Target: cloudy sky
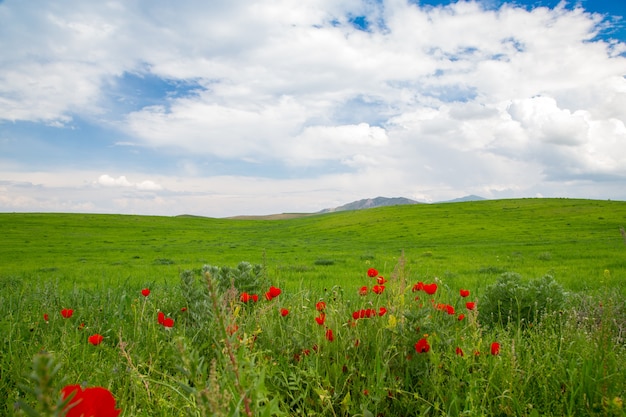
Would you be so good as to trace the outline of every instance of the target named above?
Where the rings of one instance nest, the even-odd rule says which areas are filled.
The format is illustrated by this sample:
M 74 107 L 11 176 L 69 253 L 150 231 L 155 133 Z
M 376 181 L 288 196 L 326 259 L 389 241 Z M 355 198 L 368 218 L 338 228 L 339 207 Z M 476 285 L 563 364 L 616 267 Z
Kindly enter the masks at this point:
M 97 1 L 71 0 L 0 1 L 0 212 L 83 212 L 175 215 L 184 213 L 217 217 L 288 212 L 313 212 L 370 196 L 405 197 L 429 203 L 475 194 L 488 198 L 563 197 L 626 200 L 626 7 L 621 0 L 585 0 L 569 3 L 545 0 L 456 2 L 395 0 L 125 0 Z

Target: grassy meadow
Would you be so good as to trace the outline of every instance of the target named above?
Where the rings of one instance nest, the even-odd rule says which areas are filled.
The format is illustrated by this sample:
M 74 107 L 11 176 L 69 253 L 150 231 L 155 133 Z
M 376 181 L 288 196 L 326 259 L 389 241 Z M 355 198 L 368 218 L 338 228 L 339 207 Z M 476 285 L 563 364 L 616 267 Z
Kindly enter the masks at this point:
M 350 415 L 373 416 L 426 415 L 625 415 L 626 381 L 626 241 L 619 228 L 626 225 L 626 202 L 564 199 L 519 199 L 391 207 L 269 220 L 79 214 L 0 214 L 0 415 L 63 415 L 58 392 L 67 384 L 104 387 L 112 393 L 123 416 L 252 415 Z M 280 290 L 280 294 L 266 297 L 270 287 Z M 62 309 L 73 309 L 71 317 L 61 316 Z M 243 294 L 258 295 L 258 301 L 250 301 Z M 91 343 L 93 335 L 103 336 L 99 343 Z

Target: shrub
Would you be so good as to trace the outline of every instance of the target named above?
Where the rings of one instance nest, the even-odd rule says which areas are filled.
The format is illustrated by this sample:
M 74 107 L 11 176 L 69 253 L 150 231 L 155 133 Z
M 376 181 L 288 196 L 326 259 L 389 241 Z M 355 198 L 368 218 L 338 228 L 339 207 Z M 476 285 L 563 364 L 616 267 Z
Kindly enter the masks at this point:
M 501 275 L 495 283 L 487 287 L 483 296 L 480 301 L 479 317 L 482 324 L 491 327 L 498 325 L 505 327 L 511 324 L 521 326 L 540 321 L 541 317 L 547 313 L 561 309 L 565 301 L 565 293 L 561 285 L 556 282 L 553 277 L 549 275 L 527 282 L 523 282 L 519 274 L 512 272 L 508 272 Z
M 202 269 L 203 275 L 208 272 L 212 278 L 216 281 L 219 291 L 224 292 L 233 286 L 239 292 L 250 292 L 252 293 L 259 292 L 263 285 L 263 269 L 262 265 L 256 264 L 252 264 L 248 262 L 240 262 L 235 268 L 224 266 L 220 267 L 209 265 L 204 265 Z

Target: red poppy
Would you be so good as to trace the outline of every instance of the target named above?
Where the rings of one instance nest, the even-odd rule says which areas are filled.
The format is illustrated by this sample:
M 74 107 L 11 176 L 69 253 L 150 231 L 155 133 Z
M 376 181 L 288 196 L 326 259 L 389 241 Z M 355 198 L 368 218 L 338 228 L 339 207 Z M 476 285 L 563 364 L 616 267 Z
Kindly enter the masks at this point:
M 187 311 L 187 307 L 183 307 L 179 310 L 182 312 L 186 312 Z
M 465 315 L 463 314 L 461 314 L 458 316 L 458 320 L 461 321 L 465 318 Z
M 475 304 L 477 303 L 473 302 L 467 302 L 466 304 L 466 308 L 469 310 L 474 310 L 475 308 Z
M 324 301 L 320 301 L 316 303 L 316 310 L 320 311 L 324 311 L 326 307 L 326 303 Z
M 430 284 L 425 284 L 423 285 L 423 289 L 427 294 L 432 295 L 437 291 L 437 285 L 436 283 L 432 283 Z
M 285 317 L 285 315 L 286 317 L 289 313 L 288 309 L 284 308 L 281 308 L 280 312 L 281 316 Z
M 250 301 L 251 297 L 247 292 L 242 292 L 240 296 L 240 301 L 244 303 L 246 303 Z
M 281 290 L 278 288 L 274 286 L 270 286 L 269 290 L 265 293 L 265 298 L 269 301 L 276 297 L 277 297 L 281 294 Z
M 165 318 L 165 316 L 163 312 L 159 311 L 157 316 L 157 320 L 159 324 L 163 325 Z
M 170 328 L 174 326 L 174 320 L 171 318 L 165 318 L 163 321 L 162 325 L 165 327 Z
M 490 351 L 492 355 L 498 355 L 500 350 L 500 345 L 498 342 L 494 342 L 491 344 Z
M 381 306 L 379 309 L 378 315 L 380 316 L 384 316 L 387 312 L 387 309 L 386 308 Z
M 385 286 L 381 285 L 375 285 L 372 287 L 372 291 L 375 293 L 380 295 L 381 294 L 384 292 Z
M 325 335 L 326 339 L 331 342 L 334 341 L 334 335 L 332 329 L 327 329 Z
M 464 357 L 464 353 L 463 351 L 460 347 L 456 347 L 456 353 L 457 355 L 462 357 L 463 355 Z
M 64 309 L 62 310 L 61 311 L 61 315 L 65 318 L 69 318 L 73 316 L 74 310 L 72 309 Z
M 417 353 L 426 353 L 430 350 L 430 346 L 426 338 L 421 338 L 415 345 L 415 349 Z
M 323 313 L 322 313 L 317 317 L 316 316 L 315 320 L 319 325 L 323 325 L 325 321 L 326 317 L 327 316 Z
M 253 302 L 258 302 L 258 294 L 252 294 L 251 297 Z
M 445 308 L 447 312 L 449 315 L 453 315 L 455 314 L 455 310 L 453 306 L 451 305 L 446 305 Z
M 380 285 L 382 285 L 386 283 L 387 282 L 387 278 L 386 280 L 383 276 L 379 276 L 375 279 L 377 279 L 377 283 Z
M 95 346 L 100 344 L 103 340 L 105 338 L 101 335 L 99 334 L 95 334 L 88 337 L 88 342 L 93 345 Z
M 419 282 L 415 284 L 414 285 L 412 288 L 412 292 L 415 292 L 420 291 L 424 289 L 424 285 L 423 282 Z
M 460 289 L 460 296 L 466 298 L 464 297 L 468 297 L 470 295 L 470 291 L 465 289 Z
M 91 387 L 83 390 L 80 385 L 68 385 L 62 389 L 62 395 L 64 400 L 73 395 L 70 401 L 64 409 L 66 417 L 117 417 L 122 411 L 115 408 L 115 400 L 110 391 L 102 387 Z
M 145 288 L 141 290 L 141 294 L 145 297 L 149 296 L 150 294 L 150 289 L 146 288 Z
M 44 319 L 47 323 L 49 320 L 49 315 L 46 313 L 44 313 L 43 316 Z
M 362 286 L 359 291 L 359 295 L 364 296 L 368 294 L 368 287 L 366 286 Z
M 372 268 L 370 268 L 369 270 L 368 268 L 367 275 L 370 277 L 376 277 L 378 275 L 378 271 L 376 269 Z

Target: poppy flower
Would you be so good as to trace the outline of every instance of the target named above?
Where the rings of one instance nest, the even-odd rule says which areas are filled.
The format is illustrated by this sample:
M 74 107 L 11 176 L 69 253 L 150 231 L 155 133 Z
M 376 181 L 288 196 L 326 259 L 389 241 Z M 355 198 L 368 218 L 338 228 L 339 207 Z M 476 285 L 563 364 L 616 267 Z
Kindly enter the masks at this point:
M 320 301 L 316 303 L 316 310 L 319 311 L 324 311 L 326 307 L 326 303 L 324 301 Z
M 146 288 L 145 288 L 141 290 L 141 294 L 145 297 L 149 296 L 150 294 L 150 289 Z
M 319 325 L 323 325 L 325 321 L 326 317 L 327 316 L 323 313 L 322 313 L 317 317 L 316 316 L 315 320 Z
M 165 318 L 163 321 L 162 325 L 167 328 L 172 328 L 174 325 L 174 320 L 171 318 Z
M 381 294 L 384 292 L 385 286 L 381 285 L 375 285 L 372 287 L 372 291 L 375 293 L 380 295 Z
M 281 316 L 285 317 L 285 315 L 286 317 L 289 313 L 288 309 L 284 308 L 281 308 L 280 312 Z
M 465 315 L 463 314 L 461 314 L 458 316 L 458 320 L 461 321 L 465 318 Z
M 61 315 L 65 318 L 69 318 L 73 316 L 74 310 L 72 309 L 64 309 L 62 310 L 61 311 Z
M 334 335 L 332 329 L 327 329 L 325 333 L 325 336 L 327 340 L 331 342 L 334 341 Z
M 95 334 L 88 337 L 88 342 L 93 345 L 95 346 L 100 344 L 103 340 L 105 338 L 101 335 L 99 334 Z
M 278 288 L 274 286 L 270 286 L 269 290 L 265 293 L 265 298 L 269 301 L 270 301 L 274 298 L 279 296 L 281 294 L 281 290 Z
M 470 295 L 470 291 L 465 289 L 460 289 L 460 296 L 464 298 L 469 296 Z
M 387 282 L 387 278 L 386 280 L 383 276 L 379 276 L 375 279 L 377 279 L 377 283 L 380 285 L 382 285 L 386 283 Z
M 384 316 L 387 312 L 387 309 L 386 308 L 381 306 L 379 309 L 378 315 L 380 316 Z
M 423 289 L 427 294 L 432 295 L 437 291 L 437 285 L 436 283 L 432 283 L 430 284 L 425 284 L 423 285 Z
M 449 315 L 453 315 L 455 314 L 455 310 L 453 306 L 451 305 L 446 305 L 445 307 L 446 311 Z
M 362 286 L 359 291 L 359 295 L 364 296 L 368 294 L 368 287 L 366 286 Z
M 412 288 L 412 292 L 416 292 L 421 291 L 424 289 L 424 286 L 423 282 L 419 282 L 415 284 L 414 285 Z
M 44 319 L 47 323 L 49 320 L 49 315 L 46 313 L 44 313 L 43 316 Z
M 376 277 L 378 275 L 378 271 L 377 270 L 373 268 L 369 268 L 367 272 L 368 277 Z
M 426 353 L 430 350 L 430 346 L 426 338 L 421 338 L 415 345 L 415 349 L 417 353 Z
M 159 311 L 157 316 L 157 320 L 159 324 L 163 325 L 165 318 L 165 316 L 163 312 Z
M 469 310 L 474 310 L 475 308 L 475 304 L 477 303 L 473 302 L 467 302 L 466 304 L 466 308 Z
M 252 294 L 251 297 L 253 302 L 258 302 L 258 294 Z
M 242 292 L 240 296 L 240 301 L 244 303 L 248 303 L 251 299 L 251 295 L 246 292 Z
M 187 307 L 183 307 L 179 310 L 182 312 L 186 312 L 187 311 Z
M 67 385 L 61 391 L 64 400 L 73 395 L 64 410 L 66 417 L 117 417 L 122 411 L 115 408 L 115 399 L 110 391 L 102 387 L 91 387 L 83 390 L 80 385 Z
M 497 342 L 493 342 L 490 347 L 490 351 L 492 355 L 498 355 L 500 350 L 500 344 Z
M 464 352 L 463 351 L 460 347 L 456 347 L 456 355 L 461 356 L 461 357 L 464 356 Z

